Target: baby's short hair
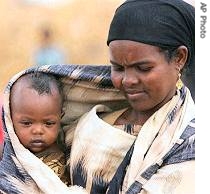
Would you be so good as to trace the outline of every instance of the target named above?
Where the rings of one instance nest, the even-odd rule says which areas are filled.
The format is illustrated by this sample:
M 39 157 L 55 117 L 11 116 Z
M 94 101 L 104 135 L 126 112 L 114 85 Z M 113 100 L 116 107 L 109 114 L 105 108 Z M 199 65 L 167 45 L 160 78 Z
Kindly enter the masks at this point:
M 59 82 L 57 78 L 51 74 L 49 74 L 41 72 L 33 72 L 35 73 L 30 73 L 26 75 L 26 79 L 27 77 L 31 83 L 31 87 L 36 90 L 39 94 L 46 93 L 51 93 L 51 90 L 53 86 L 57 86 L 56 87 L 59 91 L 60 94 L 62 91 L 61 82 Z
M 61 97 L 61 104 L 63 101 L 63 97 L 62 84 L 57 77 L 51 74 L 42 72 L 31 72 L 29 73 L 24 75 L 17 80 L 17 84 L 19 80 L 24 80 L 28 83 L 29 87 L 33 89 L 38 92 L 39 95 L 44 94 L 52 94 L 52 89 L 56 89 Z

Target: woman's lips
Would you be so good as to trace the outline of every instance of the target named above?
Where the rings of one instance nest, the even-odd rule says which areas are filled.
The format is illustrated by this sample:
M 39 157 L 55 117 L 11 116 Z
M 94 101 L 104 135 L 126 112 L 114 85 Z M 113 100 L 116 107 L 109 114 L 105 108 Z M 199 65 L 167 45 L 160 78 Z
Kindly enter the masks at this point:
M 131 100 L 135 100 L 141 98 L 144 94 L 145 96 L 145 92 L 143 91 L 127 91 L 126 94 L 127 98 Z

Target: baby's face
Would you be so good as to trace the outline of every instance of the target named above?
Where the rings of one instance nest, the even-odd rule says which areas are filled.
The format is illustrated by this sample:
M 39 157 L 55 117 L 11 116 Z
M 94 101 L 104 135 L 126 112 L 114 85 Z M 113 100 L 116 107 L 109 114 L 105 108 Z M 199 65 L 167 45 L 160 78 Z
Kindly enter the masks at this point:
M 60 128 L 61 112 L 61 105 L 60 96 L 56 90 L 52 90 L 52 94 L 47 94 L 45 93 L 40 95 L 35 90 L 25 86 L 22 90 L 17 88 L 12 94 L 11 103 L 11 114 L 14 127 L 16 133 L 21 143 L 33 153 L 39 152 L 44 150 L 50 146 L 55 143 Z

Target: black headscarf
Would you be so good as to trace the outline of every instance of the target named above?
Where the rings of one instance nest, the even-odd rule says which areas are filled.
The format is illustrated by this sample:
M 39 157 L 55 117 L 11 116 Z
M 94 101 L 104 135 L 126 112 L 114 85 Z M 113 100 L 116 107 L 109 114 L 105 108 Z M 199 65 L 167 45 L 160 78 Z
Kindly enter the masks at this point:
M 175 48 L 179 46 L 184 45 L 188 48 L 189 54 L 187 62 L 190 76 L 193 76 L 192 81 L 194 83 L 195 63 L 195 10 L 193 6 L 181 0 L 127 0 L 119 7 L 117 9 L 111 23 L 108 36 L 107 45 L 114 40 L 130 40 L 152 45 L 157 46 L 168 49 Z M 194 91 L 194 88 L 190 89 Z

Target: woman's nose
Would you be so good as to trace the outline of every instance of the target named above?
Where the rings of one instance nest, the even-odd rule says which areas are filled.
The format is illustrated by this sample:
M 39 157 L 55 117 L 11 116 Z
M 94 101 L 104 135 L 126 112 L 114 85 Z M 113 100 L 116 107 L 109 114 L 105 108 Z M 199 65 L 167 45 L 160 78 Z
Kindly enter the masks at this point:
M 123 86 L 129 87 L 138 83 L 138 79 L 132 69 L 127 69 L 124 71 L 124 75 L 122 81 Z

